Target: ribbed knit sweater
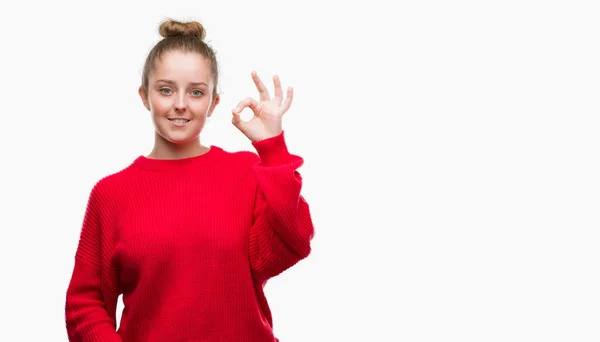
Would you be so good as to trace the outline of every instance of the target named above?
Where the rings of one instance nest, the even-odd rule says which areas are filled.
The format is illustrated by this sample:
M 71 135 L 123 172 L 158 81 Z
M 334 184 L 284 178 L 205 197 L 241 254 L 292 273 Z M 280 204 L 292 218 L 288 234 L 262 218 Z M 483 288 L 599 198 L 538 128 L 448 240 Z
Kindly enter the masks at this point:
M 176 160 L 156 159 L 140 156 L 124 169 L 100 179 L 91 190 L 74 259 L 73 273 L 66 294 L 66 325 L 69 341 L 160 342 L 192 341 L 229 342 L 275 342 L 272 316 L 263 289 L 268 279 L 278 275 L 309 255 L 314 231 L 308 204 L 301 195 L 302 179 L 297 169 L 304 163 L 302 158 L 289 152 L 283 134 L 253 143 L 257 153 L 247 151 L 229 152 L 212 144 L 209 151 L 199 156 Z M 122 293 L 124 308 L 118 330 L 116 323 L 116 309 L 118 298 Z

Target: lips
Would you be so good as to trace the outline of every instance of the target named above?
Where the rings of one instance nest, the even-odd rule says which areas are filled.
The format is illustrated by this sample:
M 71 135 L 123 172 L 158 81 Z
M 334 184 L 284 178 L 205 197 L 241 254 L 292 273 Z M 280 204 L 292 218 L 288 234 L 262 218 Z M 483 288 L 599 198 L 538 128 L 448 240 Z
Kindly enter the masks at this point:
M 174 118 L 172 119 L 167 119 L 170 121 L 175 123 L 184 124 L 189 122 L 191 120 L 187 119 L 179 118 Z

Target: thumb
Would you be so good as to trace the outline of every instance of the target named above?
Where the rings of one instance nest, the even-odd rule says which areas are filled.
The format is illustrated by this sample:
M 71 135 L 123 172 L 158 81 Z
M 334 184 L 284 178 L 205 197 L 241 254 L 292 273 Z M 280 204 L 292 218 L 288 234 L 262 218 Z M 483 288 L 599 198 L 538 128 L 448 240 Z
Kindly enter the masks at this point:
M 254 99 L 249 97 L 239 102 L 235 109 L 232 110 L 233 117 L 232 122 L 237 128 L 244 132 L 246 128 L 246 122 L 243 121 L 240 116 L 242 111 L 247 107 L 253 111 L 257 108 L 258 104 Z

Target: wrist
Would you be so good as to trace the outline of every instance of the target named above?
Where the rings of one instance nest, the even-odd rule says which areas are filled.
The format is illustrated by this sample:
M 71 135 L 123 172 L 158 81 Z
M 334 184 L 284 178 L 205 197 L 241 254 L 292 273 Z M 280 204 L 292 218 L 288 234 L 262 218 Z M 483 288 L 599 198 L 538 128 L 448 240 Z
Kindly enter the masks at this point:
M 262 164 L 269 166 L 286 163 L 291 159 L 292 155 L 289 153 L 285 139 L 284 130 L 275 135 L 253 142 L 252 143 L 258 154 L 261 159 Z

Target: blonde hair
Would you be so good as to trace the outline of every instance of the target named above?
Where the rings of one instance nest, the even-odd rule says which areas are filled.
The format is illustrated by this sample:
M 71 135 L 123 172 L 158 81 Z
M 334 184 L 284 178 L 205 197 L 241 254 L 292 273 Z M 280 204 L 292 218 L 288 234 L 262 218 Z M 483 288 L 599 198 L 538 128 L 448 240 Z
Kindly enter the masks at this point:
M 158 42 L 151 50 L 148 55 L 145 62 L 142 75 L 142 87 L 144 94 L 148 95 L 148 82 L 150 73 L 153 71 L 157 61 L 167 53 L 173 51 L 197 53 L 209 60 L 211 68 L 211 74 L 214 84 L 213 95 L 217 95 L 218 73 L 218 65 L 215 51 L 204 40 L 206 32 L 202 24 L 197 21 L 182 22 L 170 19 L 161 23 L 158 30 L 163 39 Z

